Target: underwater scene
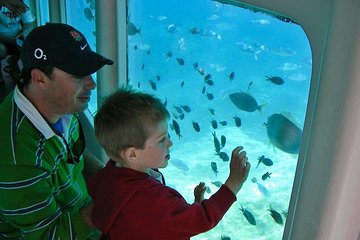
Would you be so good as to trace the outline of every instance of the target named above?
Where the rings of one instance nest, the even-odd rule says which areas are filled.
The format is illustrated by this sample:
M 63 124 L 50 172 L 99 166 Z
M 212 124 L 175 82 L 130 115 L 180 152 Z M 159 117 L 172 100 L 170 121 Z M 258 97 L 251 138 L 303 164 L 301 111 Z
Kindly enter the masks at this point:
M 264 13 L 259 10 L 225 4 L 210 0 L 128 0 L 128 82 L 132 87 L 155 95 L 163 101 L 171 115 L 169 123 L 169 133 L 174 145 L 170 150 L 171 157 L 166 168 L 161 170 L 165 177 L 167 185 L 181 193 L 189 203 L 194 202 L 193 189 L 200 182 L 205 182 L 206 187 L 205 199 L 212 195 L 228 177 L 231 152 L 238 145 L 244 146 L 252 166 L 247 180 L 237 195 L 237 200 L 215 228 L 192 238 L 196 240 L 230 240 L 282 240 L 298 157 L 308 98 L 311 76 L 311 50 L 307 37 L 300 25 L 288 18 Z M 77 5 L 71 4 L 68 22 L 82 30 L 95 49 L 95 6 L 92 0 L 80 0 Z M 91 112 L 96 112 L 96 94 L 92 94 Z
M 201 181 L 205 182 L 207 189 L 205 199 L 215 192 L 228 176 L 231 151 L 238 145 L 244 146 L 252 166 L 247 180 L 237 196 L 237 200 L 215 228 L 192 238 L 198 240 L 212 239 L 253 240 L 277 240 L 282 239 L 293 183 L 300 145 L 308 98 L 311 76 L 311 49 L 305 33 L 300 26 L 288 18 L 271 16 L 262 12 L 208 0 L 129 0 L 128 5 L 128 55 L 129 83 L 132 87 L 151 93 L 163 100 L 171 115 L 169 131 L 174 145 L 170 150 L 169 166 L 161 170 L 165 176 L 167 184 L 181 193 L 190 204 L 194 201 L 193 189 Z

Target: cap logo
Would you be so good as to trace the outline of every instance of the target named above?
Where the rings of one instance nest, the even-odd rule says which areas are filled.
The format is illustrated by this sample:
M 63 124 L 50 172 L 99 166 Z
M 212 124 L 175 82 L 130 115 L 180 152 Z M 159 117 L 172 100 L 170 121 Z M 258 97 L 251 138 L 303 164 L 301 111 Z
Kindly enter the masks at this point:
M 76 31 L 72 30 L 71 32 L 70 30 L 70 34 L 75 40 L 76 41 L 81 41 L 82 40 L 82 36 Z
M 85 46 L 80 46 L 81 50 L 84 50 L 86 48 L 87 44 L 83 45 Z
M 42 49 L 38 48 L 36 48 L 34 52 L 34 57 L 38 59 L 47 60 L 47 58 Z

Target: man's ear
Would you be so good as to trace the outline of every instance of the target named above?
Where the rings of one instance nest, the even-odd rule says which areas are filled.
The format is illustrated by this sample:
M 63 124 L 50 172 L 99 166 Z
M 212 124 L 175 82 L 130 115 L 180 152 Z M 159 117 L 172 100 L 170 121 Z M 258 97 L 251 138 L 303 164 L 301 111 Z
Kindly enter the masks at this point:
M 134 147 L 130 147 L 125 149 L 119 154 L 121 154 L 121 158 L 127 161 L 128 162 L 135 162 L 136 160 L 136 149 Z
M 38 69 L 35 68 L 31 70 L 31 75 L 32 83 L 40 87 L 40 88 L 44 88 L 45 86 L 46 79 L 45 81 L 46 76 L 45 73 Z

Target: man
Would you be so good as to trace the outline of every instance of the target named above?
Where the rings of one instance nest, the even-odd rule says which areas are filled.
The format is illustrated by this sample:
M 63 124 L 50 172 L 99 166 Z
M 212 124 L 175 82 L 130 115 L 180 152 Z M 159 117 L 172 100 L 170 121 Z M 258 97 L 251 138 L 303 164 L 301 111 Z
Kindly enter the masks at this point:
M 91 175 L 102 167 L 102 163 L 91 157 L 88 151 L 84 150 L 85 146 L 81 126 L 75 114 L 83 111 L 87 108 L 91 93 L 96 85 L 91 75 L 105 65 L 112 65 L 112 61 L 92 51 L 83 34 L 69 25 L 57 23 L 49 23 L 32 30 L 24 42 L 21 58 L 23 66 L 23 79 L 7 97 L 0 106 L 0 151 L 1 155 L 0 164 L 0 239 L 25 239 L 29 240 L 58 239 L 95 239 L 96 233 L 90 220 L 90 214 L 92 207 L 92 203 L 87 191 L 84 174 Z

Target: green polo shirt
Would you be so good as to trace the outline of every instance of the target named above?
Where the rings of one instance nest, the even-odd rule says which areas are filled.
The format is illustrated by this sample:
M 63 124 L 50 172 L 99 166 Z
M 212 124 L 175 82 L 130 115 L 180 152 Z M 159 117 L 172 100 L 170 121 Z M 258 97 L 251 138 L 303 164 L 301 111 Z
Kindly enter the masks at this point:
M 61 239 L 76 239 L 80 240 L 90 238 L 93 232 L 83 220 L 80 214 L 80 209 L 87 205 L 91 200 L 88 194 L 86 184 L 82 174 L 84 166 L 83 159 L 77 164 L 67 164 L 68 154 L 64 139 L 56 135 L 38 111 L 16 87 L 14 91 L 9 95 L 0 106 L 0 239 L 24 239 L 28 240 Z M 72 115 L 66 115 L 61 118 L 64 131 L 64 137 L 67 141 L 70 149 L 79 136 L 79 127 L 77 119 Z

